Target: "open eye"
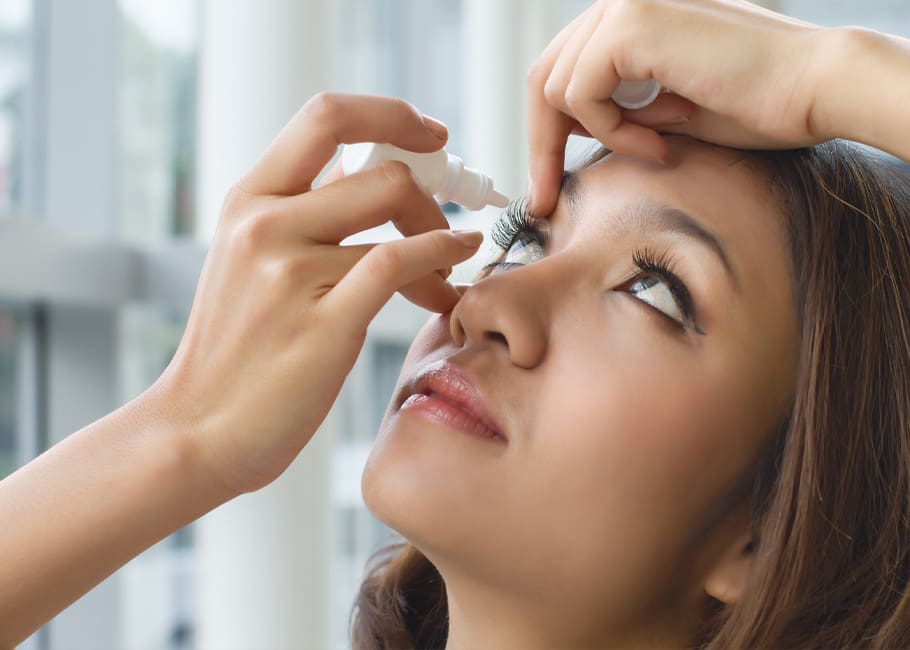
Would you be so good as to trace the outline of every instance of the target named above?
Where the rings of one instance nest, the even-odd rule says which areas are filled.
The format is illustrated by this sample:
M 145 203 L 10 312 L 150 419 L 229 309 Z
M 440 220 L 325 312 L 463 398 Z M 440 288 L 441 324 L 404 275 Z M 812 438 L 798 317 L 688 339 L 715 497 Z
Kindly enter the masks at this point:
M 633 261 L 640 272 L 630 279 L 623 289 L 684 329 L 705 335 L 697 323 L 696 312 L 693 299 L 686 285 L 673 269 L 674 263 L 667 253 L 655 255 L 653 251 L 646 249 L 637 251 L 633 255 Z
M 543 257 L 545 253 L 543 245 L 536 233 L 521 232 L 517 235 L 505 254 L 502 260 L 499 261 L 498 265 L 506 268 L 512 268 L 516 266 L 523 266 L 537 261 Z
M 667 282 L 657 274 L 647 273 L 640 276 L 629 285 L 627 291 L 643 302 L 658 310 L 684 327 L 688 320 Z
M 494 224 L 491 232 L 493 240 L 502 252 L 498 260 L 484 267 L 483 271 L 487 273 L 515 268 L 535 262 L 544 257 L 547 246 L 547 234 L 543 222 L 534 218 L 528 213 L 526 201 L 522 199 L 510 204 L 498 221 Z

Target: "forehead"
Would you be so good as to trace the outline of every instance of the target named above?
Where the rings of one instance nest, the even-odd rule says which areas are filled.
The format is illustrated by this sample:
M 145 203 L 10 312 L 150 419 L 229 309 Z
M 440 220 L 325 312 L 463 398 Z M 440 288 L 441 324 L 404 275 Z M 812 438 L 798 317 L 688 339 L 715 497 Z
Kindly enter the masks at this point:
M 669 150 L 666 164 L 660 164 L 614 153 L 592 165 L 579 170 L 566 184 L 553 221 L 577 220 L 576 225 L 586 229 L 614 229 L 619 217 L 644 201 L 664 204 L 685 211 L 703 228 L 714 235 L 729 255 L 733 266 L 746 277 L 766 273 L 770 265 L 790 269 L 786 224 L 781 204 L 770 185 L 771 171 L 746 152 L 711 145 L 683 136 L 668 137 Z M 780 279 L 789 281 L 789 273 Z
M 631 193 L 647 190 L 649 199 L 665 200 L 677 207 L 691 209 L 704 225 L 723 225 L 730 217 L 717 218 L 715 204 L 731 199 L 745 210 L 755 206 L 767 218 L 775 218 L 782 223 L 780 206 L 772 195 L 770 182 L 771 170 L 747 152 L 708 144 L 685 136 L 668 136 L 668 159 L 662 164 L 611 152 L 602 159 L 575 172 L 564 186 L 564 198 L 577 207 L 590 193 L 600 203 L 610 195 L 625 200 Z

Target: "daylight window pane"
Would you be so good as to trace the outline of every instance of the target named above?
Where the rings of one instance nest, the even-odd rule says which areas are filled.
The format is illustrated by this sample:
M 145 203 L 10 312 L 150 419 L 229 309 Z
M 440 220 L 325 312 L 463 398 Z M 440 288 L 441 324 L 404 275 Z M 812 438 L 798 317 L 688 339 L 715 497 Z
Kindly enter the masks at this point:
M 0 480 L 11 472 L 21 463 L 23 452 L 19 447 L 22 438 L 19 431 L 20 385 L 20 363 L 21 329 L 22 325 L 20 315 L 15 311 L 0 305 Z
M 120 0 L 121 29 L 120 44 L 122 58 L 119 101 L 120 127 L 120 230 L 125 239 L 142 243 L 156 243 L 194 232 L 193 195 L 193 171 L 195 164 L 195 136 L 197 53 L 197 3 L 184 0 Z
M 0 0 L 0 218 L 6 217 L 22 208 L 25 134 L 25 124 L 26 96 L 31 68 L 30 42 L 31 0 Z

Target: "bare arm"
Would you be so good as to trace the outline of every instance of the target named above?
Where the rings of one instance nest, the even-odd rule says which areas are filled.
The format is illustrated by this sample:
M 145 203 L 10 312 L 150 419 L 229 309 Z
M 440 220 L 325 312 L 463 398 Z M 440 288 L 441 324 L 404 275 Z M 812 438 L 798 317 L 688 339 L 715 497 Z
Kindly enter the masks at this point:
M 818 100 L 814 112 L 817 131 L 831 137 L 843 137 L 873 146 L 910 162 L 910 40 L 859 28 L 840 28 L 830 31 L 826 50 L 829 63 L 821 80 Z
M 666 147 L 659 133 L 685 134 L 717 144 L 746 149 L 783 149 L 809 146 L 838 136 L 878 147 L 910 162 L 910 40 L 856 28 L 823 28 L 766 10 L 743 0 L 642 0 L 638 2 L 598 0 L 561 31 L 532 65 L 528 79 L 528 125 L 533 209 L 547 215 L 555 204 L 561 182 L 566 140 L 570 133 L 588 133 L 616 152 L 661 159 Z M 654 78 L 670 91 L 642 110 L 621 110 L 610 98 L 621 79 L 639 80 Z
M 311 183 L 342 142 L 389 142 L 414 151 L 435 151 L 445 143 L 446 130 L 399 99 L 324 93 L 306 104 L 229 196 L 199 281 L 184 336 L 168 368 L 151 389 L 130 404 L 76 433 L 0 483 L 0 648 L 15 644 L 139 552 L 232 497 L 267 485 L 283 472 L 312 437 L 334 401 L 363 344 L 369 322 L 396 291 L 429 310 L 449 311 L 461 294 L 438 273 L 474 255 L 482 240 L 481 232 L 452 232 L 437 204 L 402 163 L 384 163 L 378 168 L 338 179 L 311 190 Z M 342 239 L 392 219 L 404 237 L 385 243 L 341 246 Z
M 148 401 L 141 398 L 77 432 L 7 478 L 0 482 L 0 519 L 3 523 L 0 553 L 0 648 L 12 647 L 145 548 L 222 503 L 230 496 L 226 490 L 203 478 L 180 432 L 170 429 L 167 422 L 149 409 Z

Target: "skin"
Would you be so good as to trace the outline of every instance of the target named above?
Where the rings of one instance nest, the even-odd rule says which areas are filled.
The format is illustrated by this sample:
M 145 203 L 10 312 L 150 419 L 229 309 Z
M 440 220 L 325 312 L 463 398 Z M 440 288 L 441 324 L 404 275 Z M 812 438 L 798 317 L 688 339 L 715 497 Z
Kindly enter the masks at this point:
M 460 296 L 442 277 L 479 246 L 478 235 L 448 233 L 443 215 L 405 169 L 393 165 L 345 179 L 335 169 L 311 192 L 316 176 L 342 142 L 383 141 L 416 151 L 434 151 L 446 141 L 445 127 L 396 99 L 323 94 L 308 102 L 228 197 L 175 362 L 144 394 L 83 428 L 0 483 L 0 520 L 17 522 L 0 539 L 0 647 L 13 646 L 136 554 L 229 499 L 274 481 L 307 443 L 331 405 L 362 344 L 369 321 L 396 289 L 427 310 L 450 311 Z M 543 51 L 528 74 L 528 119 L 532 206 L 537 214 L 549 215 L 556 202 L 568 133 L 590 133 L 610 149 L 645 158 L 673 161 L 673 150 L 659 133 L 678 133 L 721 144 L 750 148 L 799 146 L 837 136 L 857 140 L 910 160 L 910 138 L 905 113 L 910 101 L 910 40 L 852 28 L 822 29 L 776 15 L 739 0 L 598 0 Z M 454 646 L 473 646 L 465 622 L 484 620 L 468 614 L 463 595 L 476 596 L 478 606 L 500 602 L 496 584 L 520 585 L 519 580 L 492 580 L 474 556 L 447 562 L 476 571 L 445 570 L 450 587 L 477 574 L 476 587 L 450 590 Z M 731 540 L 742 526 L 732 514 L 711 532 L 718 549 L 712 571 L 692 565 L 708 577 L 689 583 L 725 601 L 735 599 L 746 562 Z M 545 360 L 530 369 L 535 377 L 569 355 L 566 339 L 552 336 L 573 324 L 548 317 L 556 306 L 535 292 L 515 294 L 533 307 Z M 608 99 L 620 80 L 652 76 L 671 91 L 642 111 L 619 111 Z M 559 278 L 568 272 L 554 258 L 474 287 L 452 317 L 457 323 L 505 285 L 547 267 Z M 376 246 L 339 247 L 340 238 L 391 219 L 406 238 Z M 480 488 L 452 469 L 426 481 L 427 486 L 448 476 L 448 492 L 463 512 L 451 522 L 464 521 L 467 499 Z M 497 396 L 514 404 L 548 389 L 575 395 L 541 380 L 530 386 L 493 383 Z M 740 328 L 744 348 L 754 350 L 767 334 L 762 319 Z M 379 501 L 408 496 L 416 479 L 412 465 Z M 550 627 L 552 604 L 528 597 L 516 613 L 540 612 L 540 627 Z M 498 464 L 486 480 L 503 508 L 503 486 L 519 485 L 498 476 L 513 465 Z M 644 349 L 617 347 L 611 352 L 635 357 L 631 372 L 667 346 Z M 608 300 L 626 320 L 638 314 L 641 335 L 651 331 L 642 311 Z M 422 548 L 472 549 L 426 533 Z M 515 513 L 504 510 L 484 524 L 492 531 L 511 517 L 521 521 L 518 497 Z M 537 475 L 551 476 L 563 466 L 572 443 Z M 699 482 L 673 497 L 693 502 L 708 489 Z M 697 456 L 736 473 L 737 457 Z M 479 629 L 473 647 L 491 647 L 496 631 Z M 496 607 L 508 642 L 519 626 L 505 624 L 508 607 Z M 440 526 L 454 541 L 474 527 Z M 702 322 L 709 334 L 701 350 L 712 350 L 719 335 Z M 535 553 L 525 544 L 509 556 L 526 561 Z M 777 268 L 765 257 L 761 277 L 768 281 Z M 439 348 L 427 334 L 414 350 Z M 734 302 L 729 301 L 723 327 L 732 326 Z M 564 295 L 583 295 L 583 286 L 568 284 Z M 629 592 L 647 592 L 653 583 L 642 582 Z M 726 203 L 745 213 L 741 196 Z M 698 373 L 671 385 L 681 391 Z M 516 298 L 497 296 L 498 303 L 514 306 Z M 499 306 L 489 314 L 522 314 Z M 763 286 L 750 288 L 749 301 L 756 300 Z M 533 356 L 541 345 L 520 348 Z M 706 186 L 722 192 L 714 177 Z M 557 498 L 539 486 L 544 500 Z M 413 455 L 431 453 L 418 444 Z M 566 480 L 551 480 L 562 491 Z M 575 316 L 579 328 L 590 320 Z M 433 556 L 443 566 L 445 552 Z
M 528 74 L 528 133 L 532 207 L 540 214 L 548 214 L 556 200 L 563 164 L 566 139 L 571 132 L 591 135 L 612 150 L 661 161 L 668 152 L 660 133 L 686 134 L 715 143 L 746 149 L 775 149 L 811 145 L 837 136 L 871 144 L 906 160 L 910 155 L 910 136 L 896 128 L 910 99 L 910 40 L 856 28 L 827 29 L 778 14 L 743 0 L 597 0 L 559 33 L 533 63 Z M 668 91 L 643 110 L 622 110 L 609 99 L 621 80 L 642 80 L 654 78 Z
M 183 338 L 166 371 L 145 393 L 97 422 L 93 422 L 0 482 L 0 520 L 12 522 L 0 539 L 0 648 L 14 647 L 47 620 L 145 548 L 239 494 L 259 489 L 279 476 L 311 438 L 334 401 L 361 348 L 370 320 L 397 290 L 424 308 L 449 311 L 461 296 L 438 272 L 472 256 L 482 241 L 481 233 L 451 231 L 438 206 L 401 163 L 392 163 L 312 189 L 316 176 L 343 143 L 369 141 L 389 142 L 416 151 L 435 151 L 445 143 L 446 128 L 399 99 L 324 93 L 307 102 L 248 173 L 229 194 L 203 268 Z M 390 220 L 405 237 L 387 243 L 339 246 L 344 237 Z
M 575 201 L 563 194 L 549 221 L 551 241 L 545 258 L 521 268 L 498 272 L 468 287 L 454 311 L 431 319 L 415 341 L 402 371 L 401 387 L 428 365 L 447 359 L 476 384 L 509 439 L 505 445 L 469 435 L 398 408 L 407 395 L 401 388 L 394 396 L 363 477 L 363 498 L 377 517 L 398 530 L 436 565 L 446 582 L 451 617 L 449 647 L 663 647 L 687 644 L 707 596 L 734 601 L 747 572 L 749 535 L 748 500 L 744 490 L 764 442 L 787 409 L 793 392 L 798 340 L 788 249 L 781 212 L 768 198 L 768 176 L 738 152 L 672 136 L 666 166 L 616 154 L 578 174 Z M 693 298 L 702 335 L 680 328 L 627 292 L 633 251 L 643 246 L 669 254 Z M 677 233 L 662 233 L 620 217 L 644 197 L 684 209 L 721 242 L 737 279 L 734 286 L 716 255 L 693 238 Z

